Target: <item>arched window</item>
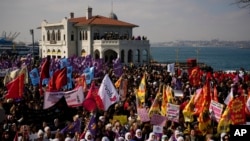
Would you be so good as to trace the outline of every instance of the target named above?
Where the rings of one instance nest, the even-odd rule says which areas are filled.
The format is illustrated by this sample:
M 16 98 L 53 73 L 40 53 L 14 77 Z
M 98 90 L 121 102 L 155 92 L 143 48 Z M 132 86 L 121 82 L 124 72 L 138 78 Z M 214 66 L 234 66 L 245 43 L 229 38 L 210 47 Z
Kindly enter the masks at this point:
M 123 49 L 121 52 L 121 62 L 124 63 L 124 61 L 125 53 Z
M 79 40 L 82 40 L 82 30 L 80 30 L 79 35 Z
M 74 41 L 74 32 L 72 30 L 71 35 L 71 41 Z
M 83 49 L 82 48 L 81 55 L 82 57 L 86 56 L 86 51 Z
M 134 51 L 130 50 L 128 52 L 128 57 L 127 60 L 128 58 L 128 63 L 133 63 L 133 52 Z
M 142 53 L 142 60 L 143 62 L 147 62 L 148 60 L 148 51 L 147 50 L 143 50 Z
M 94 34 L 94 40 L 99 40 L 100 38 L 99 31 L 95 31 Z
M 82 36 L 82 40 L 85 40 L 85 31 L 83 31 L 81 32 Z
M 58 36 L 57 37 L 58 42 L 59 41 L 61 40 L 61 33 L 59 29 L 57 32 Z
M 47 34 L 47 41 L 50 41 L 50 33 L 48 29 Z
M 136 51 L 135 57 L 136 55 L 136 62 L 140 62 L 140 50 L 138 48 Z
M 55 35 L 55 31 L 53 29 L 52 34 L 52 39 L 54 42 L 56 38 Z
M 88 39 L 87 31 L 84 31 L 84 35 L 85 33 L 84 38 L 85 40 L 89 40 Z

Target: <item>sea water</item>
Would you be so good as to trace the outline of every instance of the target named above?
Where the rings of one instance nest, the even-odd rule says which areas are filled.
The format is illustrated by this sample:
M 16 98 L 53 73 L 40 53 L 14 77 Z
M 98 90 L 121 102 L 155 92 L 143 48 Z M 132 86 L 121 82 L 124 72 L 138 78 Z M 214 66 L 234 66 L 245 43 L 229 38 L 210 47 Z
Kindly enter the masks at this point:
M 188 58 L 189 59 L 192 58 L 197 60 L 197 62 L 201 62 L 206 64 L 210 66 L 215 70 L 221 70 L 225 71 L 230 70 L 238 70 L 243 67 L 246 71 L 250 71 L 250 48 L 227 47 L 151 47 L 151 58 L 156 61 L 161 62 L 186 62 Z

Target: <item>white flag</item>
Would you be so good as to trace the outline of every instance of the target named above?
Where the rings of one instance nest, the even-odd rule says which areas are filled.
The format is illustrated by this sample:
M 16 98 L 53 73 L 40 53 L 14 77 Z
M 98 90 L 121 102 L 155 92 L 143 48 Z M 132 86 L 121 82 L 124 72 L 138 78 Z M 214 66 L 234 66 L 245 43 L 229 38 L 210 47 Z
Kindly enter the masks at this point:
M 233 89 L 231 87 L 230 93 L 229 93 L 224 101 L 224 102 L 227 106 L 229 103 L 233 98 Z
M 79 88 L 78 86 L 78 88 L 68 92 L 64 94 L 65 99 L 68 106 L 71 107 L 77 107 L 82 105 L 84 98 L 83 89 L 81 85 Z
M 50 92 L 46 91 L 45 93 L 44 100 L 44 104 L 43 109 L 47 109 L 53 106 L 64 96 L 68 106 L 71 107 L 76 107 L 82 105 L 84 98 L 83 92 L 83 88 L 81 87 L 76 88 L 78 89 L 74 89 L 70 91 L 66 91 Z
M 118 101 L 119 101 L 119 97 L 118 93 L 115 88 L 113 84 L 108 75 L 107 73 L 102 81 L 101 85 L 98 91 L 98 94 L 102 100 L 104 106 L 104 110 L 107 111 L 110 106 Z
M 170 63 L 172 64 L 168 64 L 167 67 L 167 71 L 173 74 L 175 73 L 175 63 Z

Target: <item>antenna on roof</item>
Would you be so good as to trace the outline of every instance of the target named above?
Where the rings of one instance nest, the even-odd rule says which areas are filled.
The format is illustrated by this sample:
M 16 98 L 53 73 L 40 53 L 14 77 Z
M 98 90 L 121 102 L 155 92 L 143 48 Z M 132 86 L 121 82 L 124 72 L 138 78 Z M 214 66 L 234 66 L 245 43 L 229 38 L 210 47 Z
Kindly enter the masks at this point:
M 113 13 L 113 0 L 111 0 L 111 13 Z

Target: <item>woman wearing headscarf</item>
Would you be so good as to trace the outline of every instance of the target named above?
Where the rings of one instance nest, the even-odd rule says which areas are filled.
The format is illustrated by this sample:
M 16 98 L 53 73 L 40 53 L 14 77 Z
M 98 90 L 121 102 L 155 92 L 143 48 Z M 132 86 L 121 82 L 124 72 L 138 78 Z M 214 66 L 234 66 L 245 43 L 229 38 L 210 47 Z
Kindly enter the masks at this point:
M 147 141 L 157 141 L 157 137 L 155 133 L 153 132 L 152 131 L 149 135 L 149 139 L 148 137 Z
M 94 138 L 90 131 L 87 131 L 84 138 L 85 140 L 86 141 L 94 141 Z
M 132 140 L 132 136 L 130 132 L 127 132 L 125 135 L 125 141 L 131 141 Z
M 116 137 L 116 133 L 113 131 L 112 130 L 112 125 L 113 124 L 109 123 L 105 126 L 105 131 L 104 136 L 108 137 L 109 140 L 114 141 Z
M 144 141 L 144 138 L 142 137 L 142 133 L 141 129 L 137 129 L 135 135 L 136 136 L 132 139 L 135 141 Z
M 102 137 L 101 141 L 110 141 L 108 137 L 104 136 L 105 137 Z

